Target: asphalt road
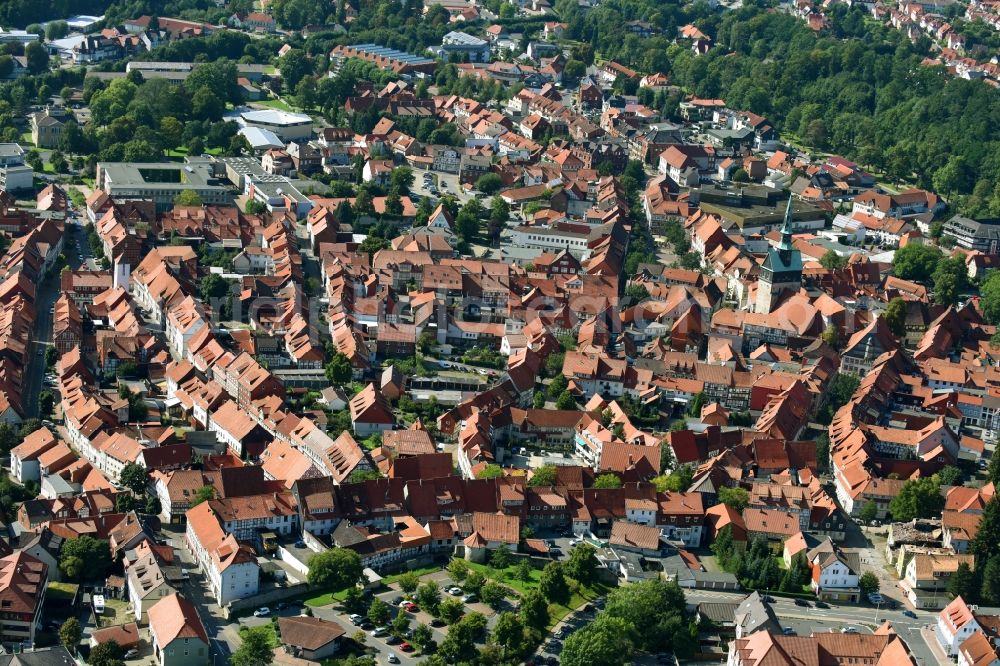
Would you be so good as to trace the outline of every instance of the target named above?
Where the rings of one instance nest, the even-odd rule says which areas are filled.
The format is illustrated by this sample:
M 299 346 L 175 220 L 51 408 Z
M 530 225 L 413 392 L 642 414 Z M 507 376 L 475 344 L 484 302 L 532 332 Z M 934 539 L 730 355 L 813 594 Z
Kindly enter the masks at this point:
M 811 600 L 809 607 L 796 606 L 791 599 L 777 597 L 771 605 L 783 627 L 791 627 L 800 635 L 808 635 L 815 632 L 838 631 L 845 626 L 853 626 L 865 633 L 869 633 L 886 621 L 890 622 L 896 631 L 905 641 L 919 664 L 935 664 L 937 660 L 921 634 L 921 628 L 936 623 L 938 611 L 917 610 L 915 619 L 903 615 L 902 609 L 890 610 L 863 604 L 841 604 L 831 603 L 828 609 L 816 608 Z M 740 602 L 746 596 L 746 592 L 721 592 L 705 590 L 684 590 L 688 604 L 712 601 Z
M 30 355 L 26 372 L 25 390 L 22 399 L 25 411 L 28 417 L 39 417 L 39 397 L 46 372 L 45 355 L 47 349 L 51 344 L 53 314 L 51 310 L 59 295 L 59 274 L 54 274 L 37 285 L 35 301 L 36 316 L 31 345 L 29 351 Z

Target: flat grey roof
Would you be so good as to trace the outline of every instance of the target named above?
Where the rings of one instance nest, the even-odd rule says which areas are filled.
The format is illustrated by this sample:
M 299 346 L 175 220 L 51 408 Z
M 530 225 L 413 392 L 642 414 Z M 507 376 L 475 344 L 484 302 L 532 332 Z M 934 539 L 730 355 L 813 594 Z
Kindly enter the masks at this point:
M 185 185 L 190 187 L 228 189 L 228 187 L 212 182 L 219 179 L 212 173 L 212 162 L 171 163 L 167 162 L 98 162 L 98 168 L 113 185 L 122 187 L 141 186 L 151 189 L 165 189 L 172 190 Z M 182 180 L 176 182 L 151 180 L 146 175 L 152 176 L 154 171 L 167 172 L 177 172 Z

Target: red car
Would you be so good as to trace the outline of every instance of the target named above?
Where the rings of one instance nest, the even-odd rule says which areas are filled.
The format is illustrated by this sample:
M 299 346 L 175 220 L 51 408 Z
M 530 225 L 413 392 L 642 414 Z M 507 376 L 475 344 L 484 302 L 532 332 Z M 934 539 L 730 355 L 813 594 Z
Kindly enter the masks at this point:
M 405 642 L 404 642 L 399 645 L 399 649 L 402 651 L 407 652 L 413 651 L 414 648 L 409 643 Z
M 414 613 L 419 611 L 419 607 L 413 603 L 409 603 L 402 606 L 407 612 Z

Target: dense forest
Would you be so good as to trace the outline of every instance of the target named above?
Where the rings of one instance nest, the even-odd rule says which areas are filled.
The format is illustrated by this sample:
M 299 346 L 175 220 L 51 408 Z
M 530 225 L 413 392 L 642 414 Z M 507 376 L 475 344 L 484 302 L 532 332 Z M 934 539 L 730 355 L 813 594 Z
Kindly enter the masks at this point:
M 961 210 L 974 215 L 1000 215 L 1000 91 L 983 84 L 950 77 L 943 68 L 921 65 L 928 52 L 926 43 L 913 44 L 901 34 L 866 19 L 864 12 L 839 6 L 833 14 L 833 35 L 818 35 L 791 15 L 751 6 L 719 15 L 699 15 L 697 5 L 687 11 L 642 0 L 612 0 L 583 15 L 570 0 L 558 0 L 557 7 L 569 17 L 569 37 L 589 44 L 596 57 L 612 58 L 641 70 L 666 72 L 683 89 L 700 97 L 723 98 L 730 107 L 766 115 L 787 136 L 809 147 L 841 153 L 886 174 L 888 179 L 914 183 L 956 200 Z M 703 57 L 671 42 L 676 25 L 689 18 L 716 39 L 716 47 Z M 643 40 L 626 33 L 625 22 L 639 17 L 664 28 L 664 36 Z

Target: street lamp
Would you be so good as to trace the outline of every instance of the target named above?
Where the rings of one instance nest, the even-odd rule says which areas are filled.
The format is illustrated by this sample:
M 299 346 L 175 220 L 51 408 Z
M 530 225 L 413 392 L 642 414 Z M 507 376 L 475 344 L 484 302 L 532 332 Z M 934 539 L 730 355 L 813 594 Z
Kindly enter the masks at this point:
M 876 605 L 876 612 L 874 622 L 877 629 L 878 621 L 878 616 L 882 602 L 881 599 Z

